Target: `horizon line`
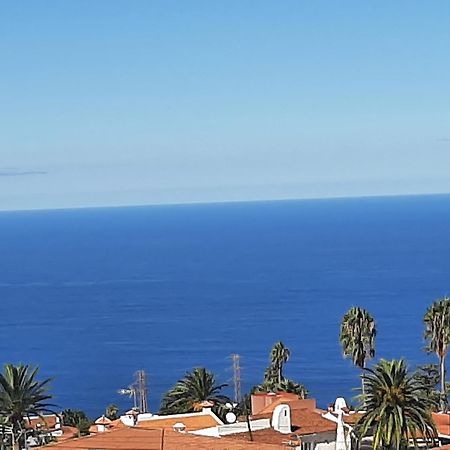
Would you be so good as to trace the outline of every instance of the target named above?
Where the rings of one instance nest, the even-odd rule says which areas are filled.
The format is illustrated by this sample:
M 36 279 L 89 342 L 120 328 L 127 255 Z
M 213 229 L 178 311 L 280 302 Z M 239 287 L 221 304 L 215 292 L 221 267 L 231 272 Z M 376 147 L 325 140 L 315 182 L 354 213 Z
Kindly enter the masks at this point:
M 67 211 L 74 210 L 108 209 L 129 208 L 135 208 L 173 206 L 217 205 L 228 204 L 255 203 L 283 202 L 296 201 L 343 200 L 361 199 L 392 198 L 426 197 L 443 196 L 449 196 L 450 192 L 436 192 L 434 193 L 419 193 L 397 194 L 375 194 L 353 195 L 334 195 L 322 197 L 297 197 L 256 199 L 228 200 L 195 201 L 177 202 L 146 203 L 126 204 L 109 205 L 54 207 L 45 207 L 9 209 L 0 209 L 0 213 L 25 212 Z

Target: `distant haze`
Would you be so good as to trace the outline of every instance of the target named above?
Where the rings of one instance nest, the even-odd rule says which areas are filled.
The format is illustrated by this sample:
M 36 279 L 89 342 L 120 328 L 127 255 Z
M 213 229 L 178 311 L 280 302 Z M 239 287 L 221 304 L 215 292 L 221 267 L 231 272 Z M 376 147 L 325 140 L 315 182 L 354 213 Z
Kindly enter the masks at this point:
M 2 60 L 0 106 L 0 206 L 1 210 L 299 198 L 440 193 L 450 192 L 450 89 L 448 84 L 450 36 L 448 32 L 449 3 L 443 0 L 430 3 L 418 1 L 376 2 L 346 1 L 285 2 L 138 1 L 128 2 L 109 0 L 66 2 L 52 1 L 29 3 L 5 2 L 0 5 L 0 53 Z

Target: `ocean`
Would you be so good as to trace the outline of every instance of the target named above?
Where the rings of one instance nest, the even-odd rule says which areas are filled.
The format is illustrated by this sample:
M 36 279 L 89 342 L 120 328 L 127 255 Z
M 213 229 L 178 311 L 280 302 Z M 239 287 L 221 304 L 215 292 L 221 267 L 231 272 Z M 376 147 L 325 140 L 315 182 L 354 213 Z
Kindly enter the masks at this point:
M 433 300 L 450 293 L 450 196 L 405 197 L 261 202 L 17 212 L 0 212 L 0 362 L 28 363 L 41 366 L 41 377 L 53 376 L 52 391 L 59 408 L 82 408 L 95 419 L 109 403 L 118 404 L 122 410 L 132 406 L 129 397 L 118 396 L 117 390 L 131 384 L 135 370 L 146 369 L 149 379 L 150 410 L 157 411 L 162 394 L 193 367 L 203 366 L 215 372 L 220 382 L 232 382 L 231 353 L 241 354 L 243 391 L 262 381 L 271 345 L 280 339 L 292 352 L 285 370 L 287 376 L 304 384 L 322 408 L 344 395 L 350 403 L 360 382 L 358 370 L 342 356 L 338 339 L 340 318 L 352 306 L 366 307 L 377 321 L 376 359 L 405 357 L 412 368 L 418 363 L 435 362 L 435 358 L 424 353 L 422 314 Z

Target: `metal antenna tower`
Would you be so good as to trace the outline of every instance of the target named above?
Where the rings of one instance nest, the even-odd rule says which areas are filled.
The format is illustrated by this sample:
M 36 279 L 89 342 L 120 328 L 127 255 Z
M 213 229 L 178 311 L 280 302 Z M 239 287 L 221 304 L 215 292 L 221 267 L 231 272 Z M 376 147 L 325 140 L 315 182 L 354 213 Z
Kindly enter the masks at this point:
M 232 354 L 231 356 L 233 365 L 232 367 L 233 371 L 233 375 L 234 395 L 234 399 L 235 403 L 240 403 L 241 399 L 241 376 L 240 359 L 240 355 L 238 354 Z
M 137 396 L 138 402 L 138 407 L 141 413 L 145 413 L 148 412 L 148 399 L 147 376 L 145 370 L 140 370 L 135 373 L 135 384 L 134 384 Z

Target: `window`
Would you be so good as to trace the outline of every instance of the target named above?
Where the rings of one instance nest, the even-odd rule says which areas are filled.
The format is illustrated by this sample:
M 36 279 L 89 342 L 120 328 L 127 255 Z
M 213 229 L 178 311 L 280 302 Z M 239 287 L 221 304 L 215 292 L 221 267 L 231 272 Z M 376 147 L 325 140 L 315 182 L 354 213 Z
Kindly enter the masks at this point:
M 314 450 L 315 445 L 314 442 L 302 442 L 301 446 L 301 450 Z

